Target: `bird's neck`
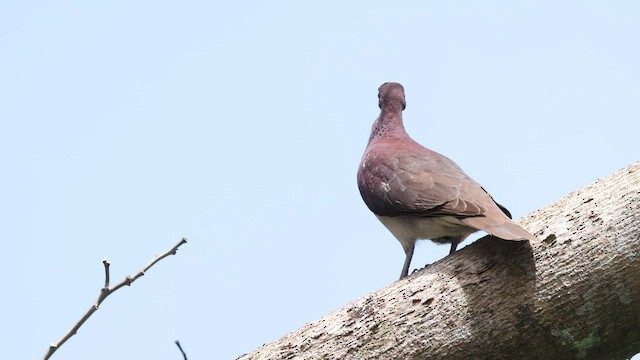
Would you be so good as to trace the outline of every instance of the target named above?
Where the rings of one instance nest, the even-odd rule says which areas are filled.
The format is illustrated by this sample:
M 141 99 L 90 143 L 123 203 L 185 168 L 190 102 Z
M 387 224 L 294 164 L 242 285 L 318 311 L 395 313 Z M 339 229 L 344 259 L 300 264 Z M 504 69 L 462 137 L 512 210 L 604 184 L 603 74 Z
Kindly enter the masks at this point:
M 385 111 L 383 110 L 380 115 L 373 124 L 369 143 L 375 139 L 389 138 L 405 138 L 409 137 L 404 128 L 402 117 L 402 112 L 394 111 Z

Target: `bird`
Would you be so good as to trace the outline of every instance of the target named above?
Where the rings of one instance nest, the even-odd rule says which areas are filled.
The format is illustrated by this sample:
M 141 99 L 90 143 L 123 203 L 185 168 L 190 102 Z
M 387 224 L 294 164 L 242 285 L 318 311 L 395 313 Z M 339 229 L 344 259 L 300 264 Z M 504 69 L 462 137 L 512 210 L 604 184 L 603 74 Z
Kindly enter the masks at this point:
M 421 145 L 410 137 L 404 128 L 402 114 L 406 106 L 404 88 L 400 83 L 388 82 L 381 85 L 378 90 L 378 102 L 380 114 L 373 124 L 368 143 L 358 168 L 357 179 L 359 191 L 365 203 L 378 219 L 397 239 L 404 249 L 405 257 L 400 279 L 407 277 L 417 240 L 429 239 L 437 243 L 451 245 L 449 255 L 455 252 L 458 245 L 472 233 L 481 230 L 504 240 L 535 241 L 536 237 L 511 220 L 511 215 L 505 207 L 497 203 L 483 187 L 469 176 L 451 159 Z

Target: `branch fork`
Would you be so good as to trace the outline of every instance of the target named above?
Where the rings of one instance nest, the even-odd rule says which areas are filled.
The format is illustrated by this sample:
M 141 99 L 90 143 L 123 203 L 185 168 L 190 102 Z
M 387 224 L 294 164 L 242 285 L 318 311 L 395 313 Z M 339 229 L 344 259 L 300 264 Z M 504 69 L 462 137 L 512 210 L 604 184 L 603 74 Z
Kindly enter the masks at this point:
M 129 275 L 119 283 L 112 287 L 110 287 L 110 263 L 106 258 L 102 261 L 105 272 L 105 279 L 104 286 L 101 290 L 97 300 L 81 318 L 58 342 L 51 344 L 47 351 L 43 357 L 43 360 L 47 360 L 70 338 L 77 333 L 78 329 L 83 325 L 94 312 L 98 310 L 101 303 L 111 294 L 124 286 L 129 286 L 137 279 L 145 274 L 145 272 L 161 260 L 170 255 L 175 255 L 179 247 L 187 243 L 187 238 L 182 238 L 174 247 L 162 254 L 156 257 L 133 276 Z

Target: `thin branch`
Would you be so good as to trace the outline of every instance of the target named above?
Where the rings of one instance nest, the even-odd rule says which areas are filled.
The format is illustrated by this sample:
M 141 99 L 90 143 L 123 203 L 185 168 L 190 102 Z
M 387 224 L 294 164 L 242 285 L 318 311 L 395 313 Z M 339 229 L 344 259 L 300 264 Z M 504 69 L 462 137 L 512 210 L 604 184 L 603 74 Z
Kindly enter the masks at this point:
M 144 275 L 146 271 L 147 271 L 158 262 L 169 255 L 175 255 L 179 247 L 187 242 L 187 238 L 182 238 L 174 247 L 161 255 L 157 256 L 137 273 L 133 276 L 129 275 L 121 282 L 111 288 L 109 286 L 110 279 L 109 272 L 109 268 L 110 264 L 108 260 L 103 260 L 105 271 L 105 285 L 101 290 L 97 300 L 82 317 L 58 342 L 51 345 L 43 357 L 43 360 L 47 360 L 70 338 L 77 333 L 77 331 L 99 307 L 100 305 L 108 296 L 122 287 L 131 285 L 135 280 Z
M 104 288 L 108 289 L 109 287 L 110 282 L 109 269 L 110 263 L 106 258 L 105 260 L 104 258 L 103 263 L 105 270 L 105 284 Z
M 183 358 L 184 360 L 188 360 L 187 357 L 187 356 L 180 343 L 179 340 L 176 340 L 175 343 L 181 352 L 183 356 Z

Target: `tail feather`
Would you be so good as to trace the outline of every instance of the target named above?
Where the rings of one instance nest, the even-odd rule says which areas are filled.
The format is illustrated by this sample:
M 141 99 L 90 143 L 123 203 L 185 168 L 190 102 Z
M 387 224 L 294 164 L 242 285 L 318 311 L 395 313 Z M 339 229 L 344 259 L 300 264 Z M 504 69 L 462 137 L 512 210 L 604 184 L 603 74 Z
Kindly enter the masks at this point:
M 524 240 L 537 241 L 538 239 L 527 231 L 515 223 L 509 220 L 506 221 L 501 224 L 492 224 L 487 221 L 487 218 L 479 217 L 463 219 L 462 221 L 473 227 L 484 231 L 494 236 L 507 240 Z

